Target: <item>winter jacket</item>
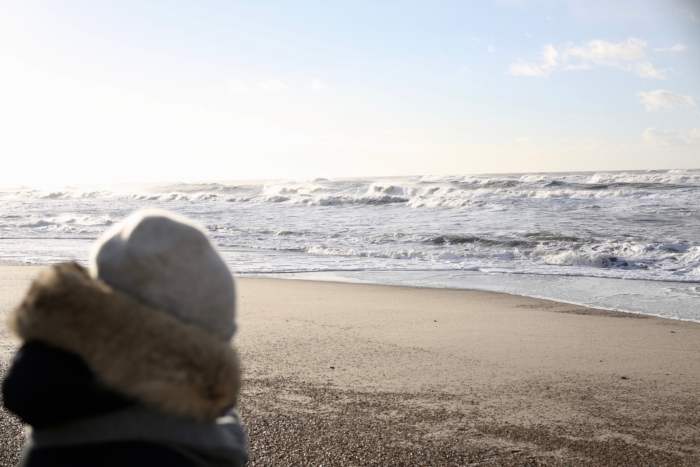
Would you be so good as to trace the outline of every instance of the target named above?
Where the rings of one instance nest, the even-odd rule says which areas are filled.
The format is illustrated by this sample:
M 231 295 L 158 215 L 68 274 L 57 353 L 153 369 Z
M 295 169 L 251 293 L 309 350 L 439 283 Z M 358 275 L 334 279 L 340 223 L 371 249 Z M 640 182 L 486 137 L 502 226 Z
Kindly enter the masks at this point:
M 33 284 L 24 301 L 10 318 L 10 327 L 24 342 L 2 384 L 4 406 L 32 427 L 21 465 L 29 467 L 48 466 L 207 466 L 241 466 L 247 461 L 245 438 L 238 416 L 233 409 L 240 386 L 240 372 L 235 352 L 228 343 L 204 330 L 144 304 L 90 277 L 85 269 L 75 264 L 64 264 L 49 269 Z

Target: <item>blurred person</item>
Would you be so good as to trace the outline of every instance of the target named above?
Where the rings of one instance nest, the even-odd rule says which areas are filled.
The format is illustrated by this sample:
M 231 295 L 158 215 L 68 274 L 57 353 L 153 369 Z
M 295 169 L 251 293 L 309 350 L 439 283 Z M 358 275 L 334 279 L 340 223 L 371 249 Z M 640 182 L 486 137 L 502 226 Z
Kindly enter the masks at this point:
M 202 228 L 186 219 L 165 211 L 143 211 L 134 214 L 100 238 L 92 251 L 89 270 L 73 262 L 47 268 L 32 285 L 21 304 L 9 318 L 9 327 L 23 342 L 2 384 L 4 406 L 31 426 L 20 466 L 30 467 L 51 466 L 242 466 L 247 460 L 246 440 L 238 415 L 234 409 L 240 388 L 240 370 L 237 355 L 229 343 L 236 331 L 234 278 Z

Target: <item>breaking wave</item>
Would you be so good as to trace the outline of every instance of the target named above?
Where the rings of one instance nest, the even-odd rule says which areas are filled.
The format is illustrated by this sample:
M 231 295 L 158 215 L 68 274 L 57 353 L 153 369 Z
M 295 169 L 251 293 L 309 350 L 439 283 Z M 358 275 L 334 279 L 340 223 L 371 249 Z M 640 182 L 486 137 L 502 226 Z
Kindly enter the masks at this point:
M 0 199 L 42 199 L 46 200 L 95 199 L 133 201 L 175 201 L 253 203 L 276 203 L 317 206 L 404 204 L 416 208 L 458 208 L 519 199 L 579 199 L 583 200 L 627 198 L 639 200 L 669 197 L 697 197 L 700 187 L 700 170 L 605 173 L 541 174 L 477 176 L 431 176 L 357 180 L 335 180 L 323 179 L 270 182 L 264 184 L 246 183 L 199 183 L 155 184 L 136 186 L 119 186 L 106 189 L 90 189 L 71 187 L 56 189 L 32 189 L 0 190 Z
M 695 282 L 700 280 L 700 170 L 671 170 L 667 171 L 395 177 L 364 179 L 318 179 L 257 182 L 185 183 L 69 187 L 0 189 L 0 259 L 46 263 L 70 259 L 86 260 L 90 242 L 135 209 L 154 207 L 179 211 L 205 225 L 235 271 L 394 270 L 458 270 Z

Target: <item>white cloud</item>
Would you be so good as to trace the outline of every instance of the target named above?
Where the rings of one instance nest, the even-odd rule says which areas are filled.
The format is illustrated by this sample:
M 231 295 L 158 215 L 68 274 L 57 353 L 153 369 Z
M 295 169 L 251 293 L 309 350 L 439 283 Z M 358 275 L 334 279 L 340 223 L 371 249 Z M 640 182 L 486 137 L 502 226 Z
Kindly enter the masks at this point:
M 593 67 L 589 64 L 585 63 L 581 63 L 579 64 L 572 64 L 566 65 L 561 68 L 561 70 L 570 71 L 585 70 L 590 69 Z
M 558 62 L 559 58 L 559 52 L 550 44 L 548 44 L 543 47 L 542 52 L 542 58 L 545 64 L 545 66 L 552 67 L 556 66 Z
M 679 94 L 671 91 L 661 89 L 648 92 L 639 92 L 637 95 L 641 97 L 641 101 L 646 107 L 647 111 L 657 110 L 661 108 L 690 107 L 695 106 L 695 102 L 692 96 Z
M 271 79 L 258 83 L 257 82 L 257 87 L 262 90 L 268 92 L 275 92 L 288 88 L 285 84 L 280 81 L 274 79 Z
M 550 16 L 546 16 L 546 20 L 551 21 L 554 19 Z
M 328 85 L 322 84 L 320 80 L 318 78 L 314 78 L 316 79 L 313 79 L 311 85 L 311 89 L 318 90 L 324 90 L 328 88 Z
M 512 64 L 510 68 L 510 73 L 516 76 L 527 76 L 542 77 L 549 76 L 550 68 L 546 66 L 542 66 L 535 64 L 520 61 Z
M 646 58 L 644 51 L 648 41 L 641 40 L 631 37 L 625 42 L 613 43 L 603 40 L 594 40 L 589 42 L 583 46 L 575 47 L 568 46 L 564 52 L 565 56 L 569 57 L 579 57 L 582 61 L 604 66 L 619 66 L 621 63 L 642 60 Z
M 700 128 L 694 129 L 686 133 L 675 130 L 666 130 L 655 127 L 651 127 L 644 131 L 642 138 L 645 145 L 652 149 L 657 149 L 661 147 L 696 145 L 700 145 Z
M 603 40 L 594 40 L 578 47 L 570 43 L 558 48 L 551 44 L 543 45 L 541 52 L 541 63 L 529 63 L 519 59 L 511 65 L 510 73 L 514 75 L 535 76 L 545 77 L 554 71 L 565 71 L 589 69 L 595 66 L 611 66 L 634 72 L 640 76 L 646 78 L 662 79 L 666 77 L 666 71 L 657 69 L 648 61 L 644 50 L 649 42 L 631 37 L 624 41 L 615 43 Z
M 661 79 L 665 79 L 666 75 L 666 71 L 654 68 L 650 62 L 646 61 L 635 65 L 635 70 L 637 74 L 641 77 L 646 78 Z
M 247 87 L 245 83 L 241 81 L 235 80 L 227 80 L 226 82 L 228 86 L 229 92 L 236 94 L 245 94 L 251 92 Z
M 526 137 L 519 137 L 521 138 L 517 138 L 515 141 L 520 144 L 529 144 L 531 143 L 531 139 Z
M 673 52 L 680 52 L 685 50 L 688 48 L 683 44 L 679 43 L 670 47 L 660 48 L 654 48 L 654 51 L 660 52 L 664 52 L 668 51 Z
M 490 53 L 495 53 L 496 51 L 496 47 L 492 45 L 490 45 L 487 47 L 487 51 Z

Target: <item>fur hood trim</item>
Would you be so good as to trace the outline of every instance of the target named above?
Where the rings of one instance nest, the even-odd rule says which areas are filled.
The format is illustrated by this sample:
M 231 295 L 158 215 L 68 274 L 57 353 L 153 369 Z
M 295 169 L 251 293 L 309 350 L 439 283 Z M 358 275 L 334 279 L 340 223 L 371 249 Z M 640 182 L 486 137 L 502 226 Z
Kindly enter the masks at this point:
M 32 285 L 23 302 L 10 317 L 9 326 L 23 341 L 38 340 L 79 355 L 105 385 L 144 404 L 173 415 L 199 420 L 212 419 L 235 405 L 240 386 L 240 368 L 235 350 L 223 339 L 192 324 L 186 323 L 164 312 L 148 306 L 98 280 L 92 279 L 84 268 L 74 263 L 66 263 L 46 269 Z

